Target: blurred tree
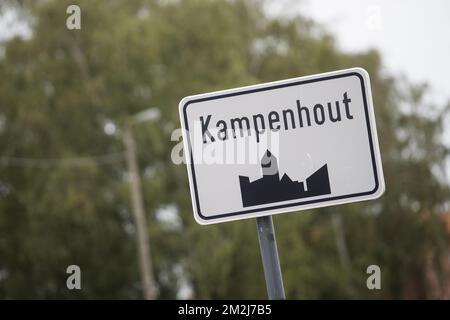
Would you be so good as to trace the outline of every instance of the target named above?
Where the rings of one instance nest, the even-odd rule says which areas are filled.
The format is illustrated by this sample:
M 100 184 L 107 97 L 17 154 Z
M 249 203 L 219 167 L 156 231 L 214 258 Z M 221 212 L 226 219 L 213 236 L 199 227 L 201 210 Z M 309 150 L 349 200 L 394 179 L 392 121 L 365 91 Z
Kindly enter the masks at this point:
M 265 287 L 254 220 L 202 227 L 193 220 L 185 166 L 175 165 L 170 160 L 171 149 L 177 142 L 169 143 L 172 130 L 179 126 L 177 103 L 185 95 L 357 66 L 365 67 L 370 73 L 387 188 L 386 195 L 375 201 L 276 217 L 275 221 L 287 298 L 433 298 L 427 278 L 430 267 L 444 286 L 448 271 L 442 268 L 441 258 L 449 249 L 449 236 L 438 216 L 450 199 L 448 184 L 445 178 L 444 162 L 448 152 L 441 139 L 445 108 L 433 108 L 424 102 L 425 88 L 404 86 L 405 82 L 386 75 L 378 52 L 372 50 L 359 54 L 344 53 L 337 49 L 332 36 L 303 16 L 269 18 L 264 13 L 262 1 L 224 0 L 163 1 L 137 0 L 5 1 L 2 10 L 18 10 L 32 30 L 30 39 L 13 38 L 2 45 L 0 98 L 0 298 L 141 298 L 137 261 L 120 132 L 126 118 L 148 107 L 159 107 L 163 118 L 156 124 L 141 124 L 136 127 L 140 164 L 159 298 L 175 298 L 188 283 L 194 298 L 266 298 Z M 65 286 L 66 266 L 78 264 L 82 271 L 82 291 L 69 291 Z M 382 273 L 382 291 L 369 291 L 366 287 L 366 267 L 372 264 L 380 265 Z M 82 30 L 69 30 L 65 27 L 66 9 L 69 4 L 79 4 L 82 14 Z

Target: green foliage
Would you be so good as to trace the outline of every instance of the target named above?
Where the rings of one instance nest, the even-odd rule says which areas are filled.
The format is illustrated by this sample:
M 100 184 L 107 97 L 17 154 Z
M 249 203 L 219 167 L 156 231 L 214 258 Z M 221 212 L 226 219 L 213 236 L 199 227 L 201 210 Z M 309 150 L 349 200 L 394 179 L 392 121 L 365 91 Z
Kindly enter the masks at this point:
M 32 37 L 27 40 L 15 38 L 2 45 L 6 53 L 0 60 L 0 118 L 5 120 L 0 128 L 0 298 L 141 298 L 139 276 L 120 132 L 127 117 L 149 107 L 159 107 L 162 117 L 157 123 L 139 124 L 135 127 L 153 260 L 160 298 L 175 298 L 183 281 L 189 281 L 195 298 L 265 298 L 265 287 L 254 220 L 203 227 L 193 221 L 185 166 L 173 164 L 170 159 L 171 149 L 178 142 L 170 142 L 171 131 L 179 126 L 177 105 L 182 96 L 356 66 L 364 67 L 370 73 L 387 190 L 380 200 L 275 217 L 275 222 L 287 298 L 425 298 L 436 297 L 427 275 L 434 271 L 443 286 L 447 271 L 442 268 L 442 258 L 449 250 L 449 236 L 439 216 L 450 196 L 443 165 L 449 150 L 442 143 L 443 108 L 433 108 L 424 102 L 425 88 L 407 87 L 404 82 L 385 74 L 380 55 L 374 50 L 354 55 L 337 50 L 333 37 L 300 15 L 291 19 L 269 18 L 263 13 L 261 1 L 200 1 L 102 0 L 54 1 L 24 1 L 18 8 L 13 1 L 5 2 L 1 9 L 21 10 L 32 26 Z M 371 264 L 380 265 L 382 272 L 382 291 L 369 291 L 366 287 L 366 267 Z M 74 2 L 82 8 L 82 30 L 67 30 L 65 8 Z M 82 271 L 82 291 L 66 290 L 66 266 L 79 264 Z M 158 219 L 158 212 L 168 206 L 175 206 L 180 222 L 174 225 Z M 102 129 L 106 121 L 113 121 L 120 129 L 116 135 L 106 135 Z M 78 162 L 69 161 L 74 157 L 90 157 Z M 114 153 L 113 158 L 92 157 Z M 30 161 L 21 158 L 48 159 Z

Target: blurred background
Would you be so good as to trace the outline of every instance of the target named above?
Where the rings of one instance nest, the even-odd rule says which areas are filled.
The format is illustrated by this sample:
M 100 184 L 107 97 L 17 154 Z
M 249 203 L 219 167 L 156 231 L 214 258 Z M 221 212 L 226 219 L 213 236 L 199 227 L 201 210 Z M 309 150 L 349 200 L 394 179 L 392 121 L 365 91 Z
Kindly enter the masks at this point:
M 178 102 L 183 96 L 358 66 L 370 73 L 387 192 L 379 200 L 274 216 L 286 294 L 288 299 L 450 299 L 450 196 L 448 168 L 449 141 L 450 23 L 443 14 L 450 11 L 447 1 L 349 1 L 199 0 L 33 0 L 2 0 L 0 7 L 0 299 L 172 299 L 267 298 L 254 219 L 204 227 L 194 221 L 185 165 L 172 163 L 171 153 L 181 153 L 179 137 L 172 138 L 172 131 L 179 127 Z M 81 10 L 81 30 L 68 30 L 66 8 L 75 3 Z M 374 264 L 381 268 L 381 290 L 368 290 L 366 268 Z M 81 290 L 67 290 L 67 266 L 78 265 L 81 270 Z

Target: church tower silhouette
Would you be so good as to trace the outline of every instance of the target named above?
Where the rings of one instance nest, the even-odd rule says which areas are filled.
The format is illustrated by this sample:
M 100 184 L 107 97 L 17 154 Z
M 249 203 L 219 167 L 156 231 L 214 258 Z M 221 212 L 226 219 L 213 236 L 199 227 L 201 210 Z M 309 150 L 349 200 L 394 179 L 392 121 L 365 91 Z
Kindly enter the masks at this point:
M 262 178 L 251 182 L 247 176 L 239 176 L 240 187 L 243 206 L 245 207 L 297 199 L 329 194 L 331 193 L 327 164 L 324 165 L 319 169 L 313 173 L 304 181 L 294 181 L 286 174 L 279 178 L 278 160 L 268 149 L 261 160 L 261 165 L 263 174 Z

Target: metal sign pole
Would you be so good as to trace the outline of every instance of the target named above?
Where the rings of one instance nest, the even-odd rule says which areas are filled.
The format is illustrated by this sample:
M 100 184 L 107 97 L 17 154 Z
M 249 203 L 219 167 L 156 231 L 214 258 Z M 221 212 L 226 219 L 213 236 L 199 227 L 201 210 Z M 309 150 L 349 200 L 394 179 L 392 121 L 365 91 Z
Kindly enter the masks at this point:
M 285 295 L 277 247 L 274 228 L 272 218 L 272 216 L 257 217 L 257 225 L 260 247 L 268 295 L 270 300 L 285 300 Z

